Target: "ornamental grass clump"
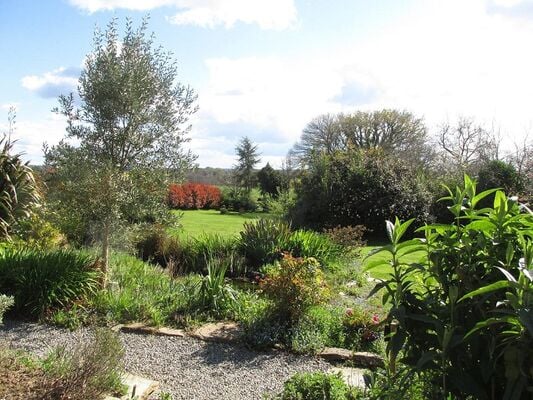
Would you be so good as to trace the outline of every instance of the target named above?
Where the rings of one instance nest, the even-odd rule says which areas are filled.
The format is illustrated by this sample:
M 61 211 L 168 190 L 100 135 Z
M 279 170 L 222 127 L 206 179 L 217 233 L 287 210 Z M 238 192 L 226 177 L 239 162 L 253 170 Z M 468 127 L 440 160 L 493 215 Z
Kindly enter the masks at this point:
M 0 253 L 0 292 L 13 296 L 15 303 L 12 311 L 19 316 L 35 318 L 43 316 L 47 312 L 55 308 L 65 308 L 77 302 L 83 302 L 94 296 L 101 285 L 101 274 L 98 261 L 90 255 L 81 252 L 70 250 L 58 250 L 48 251 L 28 249 L 6 249 Z
M 282 257 L 282 252 L 288 250 L 291 233 L 290 225 L 282 221 L 271 219 L 260 219 L 253 222 L 246 222 L 240 235 L 239 249 L 244 256 L 251 267 L 257 267 L 277 261 Z
M 305 230 L 296 230 L 290 234 L 286 247 L 282 250 L 289 251 L 294 257 L 312 257 L 318 260 L 321 265 L 326 266 L 338 259 L 342 253 L 343 250 L 341 246 L 335 243 L 327 236 L 313 231 Z

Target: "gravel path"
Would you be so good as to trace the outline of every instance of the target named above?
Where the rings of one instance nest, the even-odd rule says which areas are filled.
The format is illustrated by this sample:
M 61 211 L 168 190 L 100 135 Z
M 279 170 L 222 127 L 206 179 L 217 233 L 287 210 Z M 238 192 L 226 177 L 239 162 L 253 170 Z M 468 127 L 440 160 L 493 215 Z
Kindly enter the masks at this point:
M 316 358 L 295 355 L 279 351 L 256 352 L 237 345 L 205 342 L 188 337 L 184 338 L 134 334 L 121 332 L 120 336 L 126 350 L 125 367 L 128 372 L 159 381 L 161 390 L 171 393 L 175 399 L 207 400 L 212 399 L 222 400 L 255 399 L 262 399 L 264 394 L 279 392 L 285 380 L 297 372 L 323 370 L 327 370 L 331 365 Z M 59 344 L 71 345 L 89 337 L 91 331 L 84 329 L 72 332 L 43 325 L 9 321 L 5 321 L 4 326 L 0 328 L 0 341 L 6 341 L 13 346 L 31 351 L 39 355 L 43 355 Z

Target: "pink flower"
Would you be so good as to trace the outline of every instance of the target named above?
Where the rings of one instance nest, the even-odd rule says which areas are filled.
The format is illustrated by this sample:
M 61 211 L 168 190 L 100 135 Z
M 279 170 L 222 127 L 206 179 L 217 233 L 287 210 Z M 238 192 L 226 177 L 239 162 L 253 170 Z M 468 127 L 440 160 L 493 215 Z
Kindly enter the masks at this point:
M 380 322 L 379 316 L 376 314 L 375 313 L 372 317 L 372 323 L 375 324 L 379 324 Z

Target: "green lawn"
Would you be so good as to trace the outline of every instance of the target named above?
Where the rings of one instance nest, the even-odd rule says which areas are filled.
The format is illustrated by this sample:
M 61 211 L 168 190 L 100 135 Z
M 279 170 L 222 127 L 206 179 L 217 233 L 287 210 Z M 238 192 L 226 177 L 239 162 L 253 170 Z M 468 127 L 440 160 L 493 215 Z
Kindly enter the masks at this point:
M 387 244 L 385 243 L 378 245 L 372 245 L 364 246 L 361 251 L 361 255 L 362 265 L 364 267 L 369 263 L 378 260 L 387 261 L 391 259 L 390 253 L 386 252 L 386 251 L 378 253 L 367 258 L 365 258 L 371 251 L 380 247 Z M 425 251 L 418 251 L 402 257 L 401 260 L 407 263 L 412 263 L 419 262 L 424 255 Z M 375 278 L 382 278 L 386 277 L 386 274 L 383 274 L 383 270 L 378 269 L 372 270 L 368 273 Z
M 187 210 L 182 212 L 184 217 L 180 221 L 182 228 L 171 229 L 170 233 L 183 237 L 197 237 L 202 234 L 218 234 L 226 237 L 238 235 L 246 221 L 249 221 L 263 217 L 268 217 L 268 214 L 254 213 L 245 213 L 241 214 L 237 213 L 220 214 L 219 210 Z

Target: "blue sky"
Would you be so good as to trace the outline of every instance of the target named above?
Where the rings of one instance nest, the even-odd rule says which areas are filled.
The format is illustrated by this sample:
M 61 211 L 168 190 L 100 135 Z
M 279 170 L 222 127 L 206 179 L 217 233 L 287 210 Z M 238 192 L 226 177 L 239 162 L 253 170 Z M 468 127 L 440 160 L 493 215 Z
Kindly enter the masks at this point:
M 75 90 L 85 55 L 91 51 L 93 32 L 96 26 L 104 27 L 114 17 L 118 17 L 122 27 L 127 16 L 138 23 L 145 14 L 150 13 L 149 29 L 156 34 L 156 43 L 173 52 L 179 63 L 179 81 L 193 87 L 198 94 L 199 111 L 194 117 L 189 146 L 197 154 L 201 166 L 231 167 L 234 162 L 234 147 L 241 136 L 248 135 L 258 144 L 264 160 L 278 166 L 307 123 L 321 113 L 390 108 L 405 109 L 425 118 L 431 133 L 436 132 L 440 124 L 462 116 L 474 117 L 479 123 L 499 131 L 507 148 L 524 138 L 532 127 L 533 81 L 533 1 L 527 0 L 129 0 L 0 0 L 0 132 L 5 131 L 9 105 L 16 105 L 18 148 L 34 163 L 42 162 L 42 143 L 55 144 L 64 134 L 65 122 L 49 111 L 56 105 L 58 94 Z

